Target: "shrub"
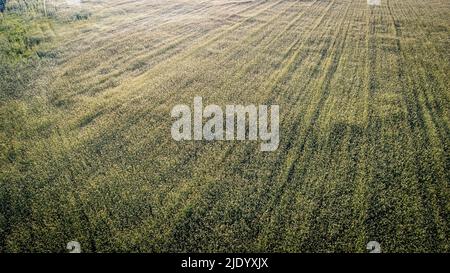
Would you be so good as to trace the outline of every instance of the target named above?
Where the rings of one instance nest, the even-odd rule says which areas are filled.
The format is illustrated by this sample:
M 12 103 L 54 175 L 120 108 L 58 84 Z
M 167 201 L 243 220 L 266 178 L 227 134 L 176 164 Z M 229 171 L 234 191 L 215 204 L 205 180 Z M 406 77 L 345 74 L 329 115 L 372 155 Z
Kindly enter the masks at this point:
M 83 11 L 79 11 L 72 15 L 72 19 L 73 21 L 86 20 L 90 18 L 91 16 L 91 12 L 82 10 Z

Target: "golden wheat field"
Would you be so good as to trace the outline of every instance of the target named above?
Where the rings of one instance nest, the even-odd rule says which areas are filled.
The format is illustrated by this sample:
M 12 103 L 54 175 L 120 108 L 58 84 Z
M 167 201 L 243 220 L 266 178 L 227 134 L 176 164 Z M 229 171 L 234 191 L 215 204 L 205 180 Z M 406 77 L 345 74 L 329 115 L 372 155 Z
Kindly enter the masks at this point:
M 48 2 L 9 0 L 0 20 L 0 252 L 66 252 L 67 241 L 79 241 L 84 252 L 365 252 L 368 241 L 379 241 L 384 252 L 450 252 L 450 2 L 446 0 L 381 0 L 379 5 L 360 0 L 58 0 Z M 255 141 L 173 141 L 171 109 L 178 104 L 192 105 L 194 97 L 202 97 L 205 105 L 280 105 L 278 150 L 263 153 Z

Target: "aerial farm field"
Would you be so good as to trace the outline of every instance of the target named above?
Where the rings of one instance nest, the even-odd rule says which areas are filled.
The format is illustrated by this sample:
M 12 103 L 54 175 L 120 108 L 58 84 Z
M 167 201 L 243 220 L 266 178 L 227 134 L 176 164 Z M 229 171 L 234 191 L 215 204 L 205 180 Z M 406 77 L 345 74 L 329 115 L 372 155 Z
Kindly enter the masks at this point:
M 380 242 L 383 252 L 450 252 L 450 0 L 381 0 L 379 5 L 369 5 L 367 0 L 51 0 L 9 0 L 0 18 L 0 252 L 66 252 L 67 241 L 79 241 L 83 252 L 365 252 L 368 241 Z M 262 152 L 255 141 L 175 141 L 171 136 L 171 109 L 178 104 L 192 105 L 195 96 L 203 97 L 203 104 L 280 105 L 280 144 L 275 152 Z

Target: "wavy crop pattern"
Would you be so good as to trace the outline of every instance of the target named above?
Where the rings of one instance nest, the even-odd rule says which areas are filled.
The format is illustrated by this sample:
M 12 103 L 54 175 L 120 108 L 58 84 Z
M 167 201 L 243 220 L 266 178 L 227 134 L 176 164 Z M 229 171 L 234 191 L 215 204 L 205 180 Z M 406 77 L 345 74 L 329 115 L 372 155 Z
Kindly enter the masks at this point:
M 18 1 L 10 1 L 1 19 L 0 129 L 0 252 L 64 252 L 67 241 L 79 241 L 84 252 L 276 252 L 364 252 L 368 241 L 379 241 L 384 252 L 450 252 L 450 133 L 449 129 L 450 5 L 449 0 L 381 0 L 381 5 L 368 5 L 366 0 L 121 0 L 47 1 L 48 8 L 37 3 L 29 13 Z M 280 146 L 276 152 L 262 153 L 255 142 L 174 141 L 170 134 L 172 107 L 177 104 L 191 104 L 194 96 L 202 96 L 205 104 L 280 104 Z M 21 29 L 24 23 L 32 27 Z

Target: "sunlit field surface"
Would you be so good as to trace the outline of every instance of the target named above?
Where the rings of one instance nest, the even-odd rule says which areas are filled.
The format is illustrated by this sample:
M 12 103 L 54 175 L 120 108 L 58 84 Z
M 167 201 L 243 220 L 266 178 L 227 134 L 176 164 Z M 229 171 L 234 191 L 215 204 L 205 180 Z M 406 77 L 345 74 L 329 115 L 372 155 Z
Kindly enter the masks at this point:
M 47 6 L 31 6 L 12 0 L 0 20 L 0 252 L 66 252 L 67 241 L 79 241 L 84 252 L 365 252 L 368 241 L 379 241 L 383 252 L 450 252 L 450 76 L 450 0 L 381 0 L 381 5 L 368 5 L 367 0 L 168 0 L 48 1 Z M 275 152 L 261 152 L 255 141 L 173 141 L 170 131 L 173 121 L 169 111 L 177 104 L 192 105 L 194 96 L 201 96 L 206 104 L 280 105 L 280 146 Z

